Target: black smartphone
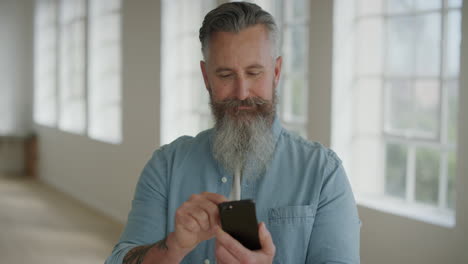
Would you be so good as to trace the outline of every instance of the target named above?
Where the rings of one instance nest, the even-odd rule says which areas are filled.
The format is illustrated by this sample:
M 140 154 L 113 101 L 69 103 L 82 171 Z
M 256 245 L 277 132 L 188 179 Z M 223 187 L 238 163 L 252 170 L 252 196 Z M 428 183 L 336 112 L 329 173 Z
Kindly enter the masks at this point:
M 222 229 L 236 239 L 247 248 L 251 250 L 256 250 L 261 249 L 258 232 L 258 226 L 254 201 L 250 200 L 240 200 L 238 201 L 231 201 L 218 204 Z

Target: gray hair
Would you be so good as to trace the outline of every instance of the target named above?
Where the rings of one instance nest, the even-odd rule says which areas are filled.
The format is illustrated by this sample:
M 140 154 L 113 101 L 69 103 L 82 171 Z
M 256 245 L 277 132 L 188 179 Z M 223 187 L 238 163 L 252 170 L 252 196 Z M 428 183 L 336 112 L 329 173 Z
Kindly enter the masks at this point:
M 267 28 L 272 45 L 272 53 L 273 58 L 276 58 L 278 53 L 278 28 L 272 15 L 264 10 L 259 6 L 255 4 L 246 2 L 232 2 L 223 4 L 212 10 L 206 15 L 203 21 L 202 26 L 199 31 L 199 37 L 201 44 L 201 50 L 204 58 L 206 61 L 209 40 L 213 33 L 218 32 L 233 32 L 237 33 L 251 26 L 262 24 Z

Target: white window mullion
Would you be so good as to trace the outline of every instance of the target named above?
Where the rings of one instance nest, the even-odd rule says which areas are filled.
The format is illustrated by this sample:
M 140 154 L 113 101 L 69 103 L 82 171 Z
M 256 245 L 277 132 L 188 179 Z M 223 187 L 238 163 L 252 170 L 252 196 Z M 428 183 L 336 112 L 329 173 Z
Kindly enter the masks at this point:
M 448 152 L 444 151 L 443 151 L 440 156 L 441 160 L 440 159 L 439 176 L 440 174 L 439 180 L 438 201 L 438 206 L 440 209 L 444 209 L 448 208 L 447 198 L 448 188 Z
M 84 66 L 84 77 L 83 75 L 84 83 L 83 91 L 84 107 L 84 116 L 85 120 L 84 127 L 84 133 L 89 135 L 89 119 L 90 121 L 89 114 L 90 116 L 89 109 L 89 95 L 88 91 L 89 87 L 88 77 L 89 73 L 89 40 L 89 0 L 85 0 L 84 3 L 84 50 L 83 54 Z
M 56 105 L 56 123 L 58 128 L 59 126 L 59 120 L 61 119 L 62 113 L 61 109 L 62 109 L 61 97 L 62 92 L 60 88 L 60 70 L 62 66 L 62 64 L 60 56 L 60 52 L 62 48 L 63 44 L 61 41 L 61 35 L 63 34 L 61 30 L 60 29 L 60 20 L 61 10 L 63 3 L 59 0 L 55 0 L 56 6 L 56 21 L 55 26 L 56 24 L 56 45 L 57 45 L 55 61 L 56 59 L 55 84 L 56 82 L 55 90 L 56 88 L 56 99 L 55 97 Z
M 415 200 L 415 196 L 416 168 L 416 155 L 415 146 L 411 144 L 408 148 L 407 164 L 406 179 L 406 201 L 412 204 Z

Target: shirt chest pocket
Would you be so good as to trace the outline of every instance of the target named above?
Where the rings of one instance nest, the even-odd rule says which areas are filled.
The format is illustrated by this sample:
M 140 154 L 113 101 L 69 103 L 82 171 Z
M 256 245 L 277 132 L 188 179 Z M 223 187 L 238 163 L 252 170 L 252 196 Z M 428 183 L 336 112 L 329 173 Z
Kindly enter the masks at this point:
M 307 250 L 314 221 L 316 207 L 313 205 L 303 205 L 299 206 L 290 206 L 268 209 L 268 218 L 267 227 L 271 234 L 276 248 L 276 254 L 274 259 L 274 263 L 304 263 L 306 258 Z

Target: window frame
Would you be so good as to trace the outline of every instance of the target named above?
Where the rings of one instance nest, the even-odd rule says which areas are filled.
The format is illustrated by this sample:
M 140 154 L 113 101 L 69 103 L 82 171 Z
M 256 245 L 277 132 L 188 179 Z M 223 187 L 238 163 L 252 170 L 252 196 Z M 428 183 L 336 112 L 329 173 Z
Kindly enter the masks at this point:
M 43 122 L 38 115 L 34 114 L 34 122 L 37 124 L 56 128 L 64 132 L 81 135 L 104 142 L 114 144 L 119 144 L 123 141 L 122 110 L 122 99 L 112 104 L 120 112 L 119 131 L 117 138 L 103 138 L 93 136 L 90 130 L 91 115 L 90 106 L 90 79 L 91 63 L 89 46 L 91 41 L 90 28 L 91 7 L 90 0 L 82 0 L 83 4 L 83 14 L 77 19 L 63 23 L 63 3 L 69 3 L 65 0 L 36 0 L 34 12 L 36 17 L 38 14 L 38 8 L 46 2 L 55 6 L 55 21 L 54 25 L 55 37 L 54 41 L 56 49 L 55 53 L 54 72 L 54 88 L 55 92 L 54 99 L 55 111 L 54 122 Z M 63 36 L 65 30 L 78 21 L 83 23 L 83 41 L 83 51 L 79 58 L 83 63 L 83 72 L 79 77 L 83 86 L 82 97 L 77 99 L 83 102 L 84 107 L 83 120 L 83 127 L 78 130 L 72 129 L 64 126 L 64 103 L 69 102 L 68 98 L 63 98 L 63 88 L 64 84 L 62 79 L 64 79 L 62 66 L 60 67 L 64 59 L 63 52 L 63 46 L 65 42 Z M 34 98 L 35 106 L 35 111 L 40 108 L 44 102 L 39 100 L 36 89 L 39 82 L 39 76 L 35 73 L 34 85 L 36 85 Z M 117 0 L 119 7 L 110 13 L 118 12 L 120 23 L 117 25 L 120 36 L 122 35 L 122 0 Z M 122 46 L 120 42 L 118 46 L 119 57 L 121 57 Z M 122 94 L 122 81 L 120 80 L 118 89 Z M 34 64 L 38 67 L 37 53 L 35 59 Z M 38 47 L 35 43 L 34 51 L 38 53 Z M 38 33 L 38 29 L 36 26 L 35 31 L 36 38 Z M 117 77 L 121 79 L 121 74 Z M 120 58 L 120 64 L 123 59 Z
M 381 74 L 371 75 L 361 74 L 356 70 L 358 65 L 355 56 L 352 75 L 354 92 L 358 86 L 358 82 L 362 80 L 378 80 L 380 84 L 382 93 L 380 125 L 381 158 L 383 167 L 382 180 L 380 181 L 382 192 L 381 196 L 368 195 L 357 192 L 358 203 L 378 210 L 382 210 L 406 216 L 439 225 L 451 227 L 455 224 L 455 211 L 448 206 L 449 179 L 449 155 L 456 154 L 456 143 L 450 143 L 447 133 L 449 114 L 448 108 L 450 97 L 448 97 L 450 82 L 459 81 L 459 75 L 449 77 L 445 75 L 447 56 L 448 29 L 447 24 L 450 12 L 458 12 L 461 16 L 461 7 L 449 7 L 447 0 L 441 0 L 441 8 L 419 11 L 414 11 L 397 14 L 389 14 L 385 11 L 387 0 L 383 0 L 380 12 L 373 13 L 359 14 L 359 0 L 353 2 L 355 10 L 353 30 L 357 29 L 360 22 L 366 19 L 382 19 L 382 67 Z M 411 81 L 429 78 L 438 82 L 438 92 L 439 100 L 437 112 L 438 121 L 436 138 L 430 139 L 421 136 L 389 131 L 386 126 L 388 115 L 387 111 L 388 93 L 387 83 L 400 77 L 388 75 L 387 60 L 387 52 L 388 22 L 392 17 L 419 16 L 427 14 L 439 14 L 441 26 L 440 31 L 440 44 L 439 71 L 434 77 L 418 76 L 416 71 L 407 77 Z M 418 147 L 428 147 L 434 149 L 440 155 L 439 164 L 437 194 L 437 202 L 430 205 L 416 200 L 416 151 Z M 404 198 L 400 199 L 387 194 L 385 190 L 385 184 L 387 177 L 387 144 L 397 144 L 404 147 L 407 151 L 406 160 L 406 185 Z M 358 49 L 357 42 L 357 33 L 353 32 L 355 45 L 352 49 L 353 55 L 357 54 Z M 405 208 L 398 208 L 403 204 Z

